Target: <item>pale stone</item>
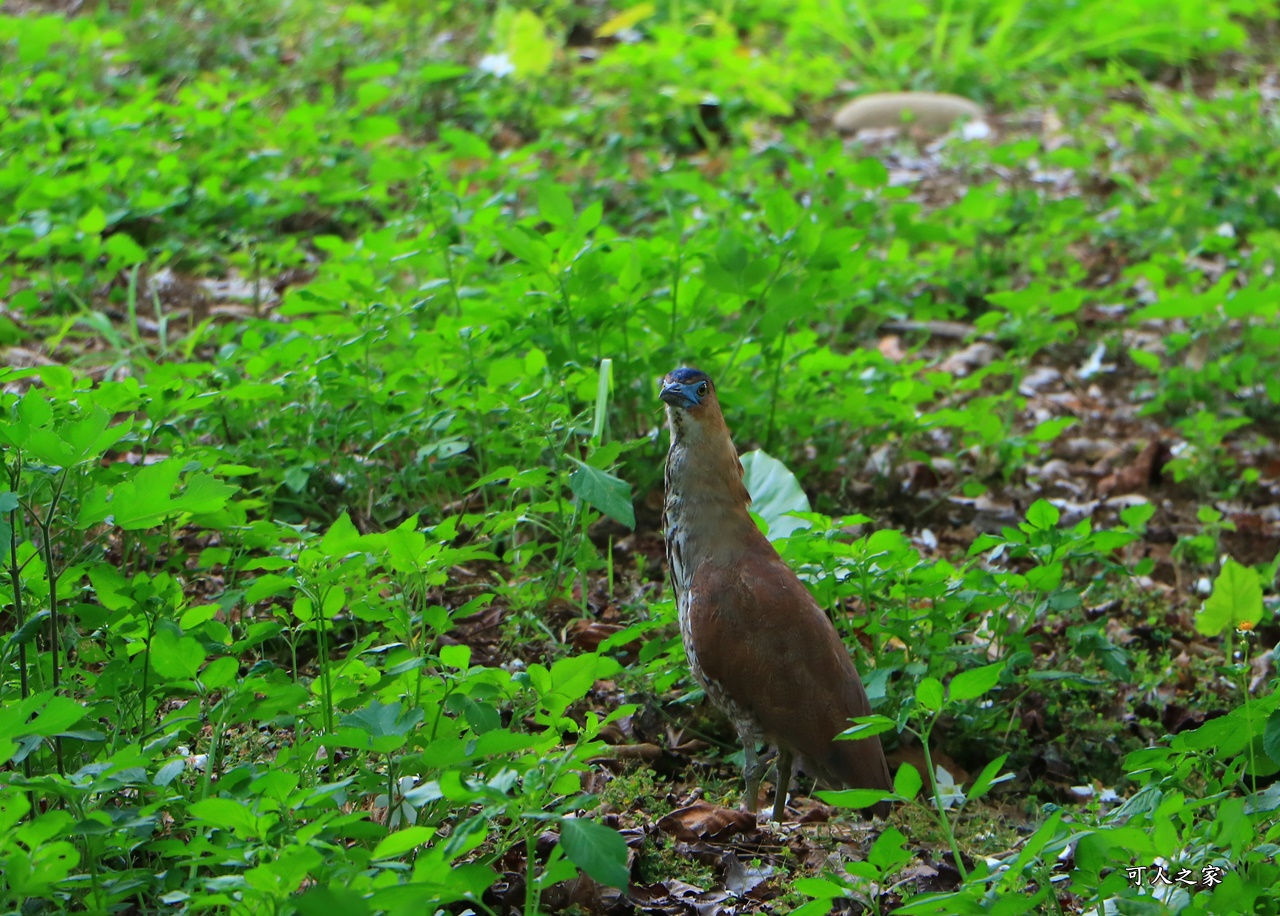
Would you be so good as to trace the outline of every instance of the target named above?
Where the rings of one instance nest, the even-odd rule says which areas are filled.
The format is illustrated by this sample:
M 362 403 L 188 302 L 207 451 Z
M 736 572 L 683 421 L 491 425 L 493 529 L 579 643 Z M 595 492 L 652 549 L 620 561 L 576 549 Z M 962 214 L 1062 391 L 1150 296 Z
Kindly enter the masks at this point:
M 833 121 L 837 129 L 845 133 L 856 133 L 863 130 L 905 127 L 932 135 L 944 133 L 960 121 L 985 122 L 985 114 L 982 108 L 971 100 L 951 94 L 922 92 L 896 92 L 864 95 L 847 103 L 835 114 Z

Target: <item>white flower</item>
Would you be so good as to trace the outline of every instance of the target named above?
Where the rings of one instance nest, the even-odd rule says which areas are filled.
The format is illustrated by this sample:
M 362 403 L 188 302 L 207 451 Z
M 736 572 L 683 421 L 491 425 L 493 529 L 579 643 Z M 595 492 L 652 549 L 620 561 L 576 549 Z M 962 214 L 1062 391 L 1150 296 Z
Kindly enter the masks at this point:
M 515 67 L 507 53 L 489 54 L 481 58 L 477 65 L 478 70 L 500 78 L 508 76 L 515 72 Z

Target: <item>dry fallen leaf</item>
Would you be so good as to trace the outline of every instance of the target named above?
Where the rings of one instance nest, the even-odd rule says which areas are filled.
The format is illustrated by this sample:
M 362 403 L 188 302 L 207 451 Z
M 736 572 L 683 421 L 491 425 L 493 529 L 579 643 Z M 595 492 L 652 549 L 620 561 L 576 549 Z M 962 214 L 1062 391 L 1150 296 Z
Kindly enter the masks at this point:
M 724 839 L 737 833 L 754 831 L 757 827 L 756 816 L 749 812 L 726 808 L 700 801 L 672 812 L 658 821 L 658 828 L 683 842 Z

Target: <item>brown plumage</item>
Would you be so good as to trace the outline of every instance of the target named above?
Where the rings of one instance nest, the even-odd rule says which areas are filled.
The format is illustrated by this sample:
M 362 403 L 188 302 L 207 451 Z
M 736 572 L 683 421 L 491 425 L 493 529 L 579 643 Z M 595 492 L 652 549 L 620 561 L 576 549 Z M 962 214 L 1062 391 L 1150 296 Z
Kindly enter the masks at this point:
M 762 768 L 756 748 L 763 742 L 778 748 L 774 819 L 781 820 L 795 756 L 807 770 L 833 787 L 891 789 L 891 779 L 878 737 L 849 741 L 832 740 L 856 717 L 871 714 L 869 702 L 852 660 L 826 614 L 750 518 L 743 471 L 709 377 L 696 369 L 680 368 L 665 376 L 661 393 L 672 435 L 667 464 L 664 528 L 683 641 L 694 676 L 714 702 L 726 710 L 744 743 L 747 809 L 755 812 Z

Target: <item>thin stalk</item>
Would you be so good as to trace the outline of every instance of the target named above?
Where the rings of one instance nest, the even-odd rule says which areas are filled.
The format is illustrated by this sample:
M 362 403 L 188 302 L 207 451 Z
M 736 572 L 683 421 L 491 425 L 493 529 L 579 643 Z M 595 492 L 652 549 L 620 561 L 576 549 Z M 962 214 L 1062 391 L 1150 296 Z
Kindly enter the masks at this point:
M 920 736 L 927 769 L 929 781 L 936 810 L 937 819 L 945 834 L 952 852 L 956 868 L 961 877 L 962 882 L 966 882 L 968 877 L 950 819 L 946 814 L 942 804 L 941 795 L 935 776 L 935 770 L 929 747 L 929 735 L 931 731 L 931 726 Z
M 57 692 L 60 687 L 61 646 L 57 591 L 58 575 L 54 559 L 52 542 L 49 533 L 52 527 L 53 517 L 59 503 L 70 469 L 64 469 L 59 479 L 43 521 L 36 517 L 36 522 L 41 532 L 42 545 L 46 564 L 46 578 L 48 586 L 51 629 L 52 670 L 51 674 L 53 691 Z M 59 774 L 65 776 L 65 769 L 61 736 L 54 736 L 55 757 Z
M 25 623 L 25 612 L 21 582 L 21 567 L 18 555 L 18 531 L 19 513 L 16 506 L 9 514 L 10 532 L 10 556 L 9 571 L 17 631 L 21 631 Z M 19 657 L 20 695 L 24 701 L 30 697 L 29 666 L 25 639 L 18 647 Z M 13 493 L 18 493 L 22 468 L 22 454 L 17 450 L 16 462 L 10 476 L 10 488 Z M 33 788 L 28 792 L 29 808 L 28 819 L 34 823 L 38 813 L 38 798 Z M 23 773 L 29 784 L 33 776 L 31 756 L 27 754 L 23 761 Z

